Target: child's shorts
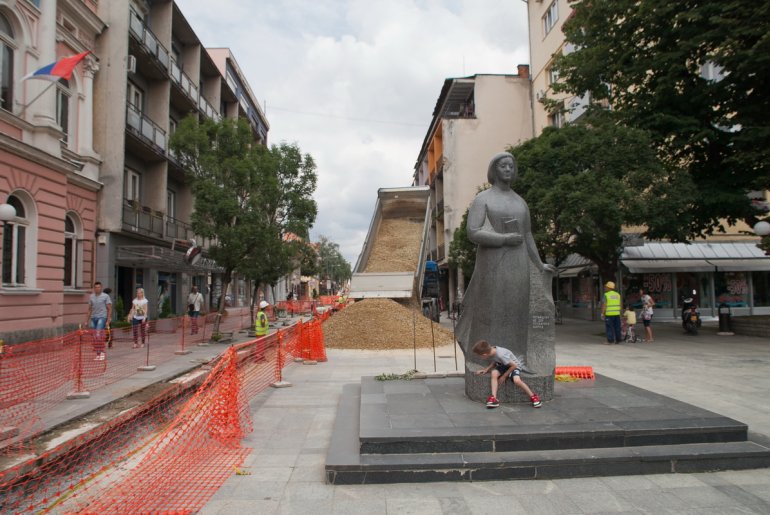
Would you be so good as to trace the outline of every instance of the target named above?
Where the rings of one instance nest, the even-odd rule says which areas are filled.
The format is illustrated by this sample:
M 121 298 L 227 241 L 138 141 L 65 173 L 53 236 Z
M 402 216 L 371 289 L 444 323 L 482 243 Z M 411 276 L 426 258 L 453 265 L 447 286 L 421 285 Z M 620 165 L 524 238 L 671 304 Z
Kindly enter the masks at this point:
M 500 374 L 501 375 L 505 374 L 508 370 L 509 366 L 498 363 L 497 362 L 495 368 Z M 520 376 L 521 371 L 519 371 L 521 370 L 517 368 L 511 373 L 510 378 L 512 381 L 515 376 Z

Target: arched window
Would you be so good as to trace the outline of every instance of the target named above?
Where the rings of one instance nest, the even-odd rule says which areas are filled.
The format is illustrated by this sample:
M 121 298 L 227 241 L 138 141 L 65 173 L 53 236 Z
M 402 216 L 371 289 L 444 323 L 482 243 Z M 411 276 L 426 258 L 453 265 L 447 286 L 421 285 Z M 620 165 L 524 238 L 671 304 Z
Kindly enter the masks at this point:
M 6 202 L 16 209 L 16 217 L 5 226 L 3 232 L 2 259 L 2 281 L 4 285 L 14 286 L 25 285 L 26 279 L 26 262 L 28 229 L 29 223 L 24 205 L 17 196 L 11 195 Z
M 81 285 L 82 279 L 82 252 L 80 234 L 80 224 L 78 223 L 76 215 L 70 213 L 65 216 L 64 245 L 64 288 L 77 288 Z
M 9 111 L 12 111 L 13 106 L 12 102 L 13 98 L 13 82 L 14 68 L 13 64 L 14 58 L 14 34 L 12 26 L 6 17 L 0 12 L 0 107 Z

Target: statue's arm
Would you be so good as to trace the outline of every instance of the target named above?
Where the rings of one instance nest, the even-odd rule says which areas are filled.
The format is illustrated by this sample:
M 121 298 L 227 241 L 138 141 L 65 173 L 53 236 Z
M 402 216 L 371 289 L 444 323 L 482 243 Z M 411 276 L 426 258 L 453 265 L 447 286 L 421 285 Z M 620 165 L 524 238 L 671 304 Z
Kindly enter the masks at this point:
M 507 235 L 495 232 L 494 230 L 488 230 L 483 228 L 486 220 L 486 207 L 485 203 L 476 198 L 472 203 L 469 209 L 467 224 L 467 235 L 469 240 L 478 245 L 486 247 L 502 247 L 505 243 Z

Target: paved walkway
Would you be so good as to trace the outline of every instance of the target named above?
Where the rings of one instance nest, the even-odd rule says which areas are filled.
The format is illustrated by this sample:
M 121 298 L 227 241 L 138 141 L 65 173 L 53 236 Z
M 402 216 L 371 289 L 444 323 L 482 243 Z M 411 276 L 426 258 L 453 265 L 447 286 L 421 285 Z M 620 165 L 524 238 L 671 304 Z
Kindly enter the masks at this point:
M 254 449 L 243 467 L 249 475 L 232 475 L 202 512 L 206 514 L 336 513 L 343 514 L 495 514 L 666 513 L 687 514 L 770 513 L 770 469 L 696 474 L 679 474 L 561 480 L 335 486 L 324 484 L 324 463 L 342 385 L 359 381 L 361 376 L 404 372 L 414 367 L 413 351 L 358 351 L 329 349 L 328 362 L 313 366 L 293 366 L 284 377 L 295 385 L 291 388 L 265 391 L 252 401 L 252 413 L 255 431 L 243 443 Z M 685 336 L 676 323 L 656 324 L 656 342 L 605 346 L 602 323 L 567 320 L 557 328 L 557 365 L 589 365 L 602 374 L 705 408 L 747 423 L 759 439 L 770 434 L 770 371 L 769 342 L 756 337 L 717 337 L 715 326 L 705 327 L 698 337 Z M 435 361 L 438 371 L 456 370 L 452 347 L 437 348 Z M 432 373 L 435 360 L 430 350 L 417 351 L 417 369 Z M 463 369 L 461 352 L 457 364 Z

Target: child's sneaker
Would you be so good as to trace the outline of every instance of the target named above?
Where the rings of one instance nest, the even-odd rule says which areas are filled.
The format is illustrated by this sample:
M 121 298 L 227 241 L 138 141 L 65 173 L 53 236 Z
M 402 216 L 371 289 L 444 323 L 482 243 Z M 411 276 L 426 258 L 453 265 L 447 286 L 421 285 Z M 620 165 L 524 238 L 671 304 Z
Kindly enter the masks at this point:
M 532 405 L 534 408 L 538 408 L 542 406 L 542 403 L 537 394 L 533 394 L 530 399 L 531 399 Z
M 499 406 L 499 402 L 497 398 L 493 396 L 489 396 L 486 402 L 486 407 L 490 409 L 495 408 Z

